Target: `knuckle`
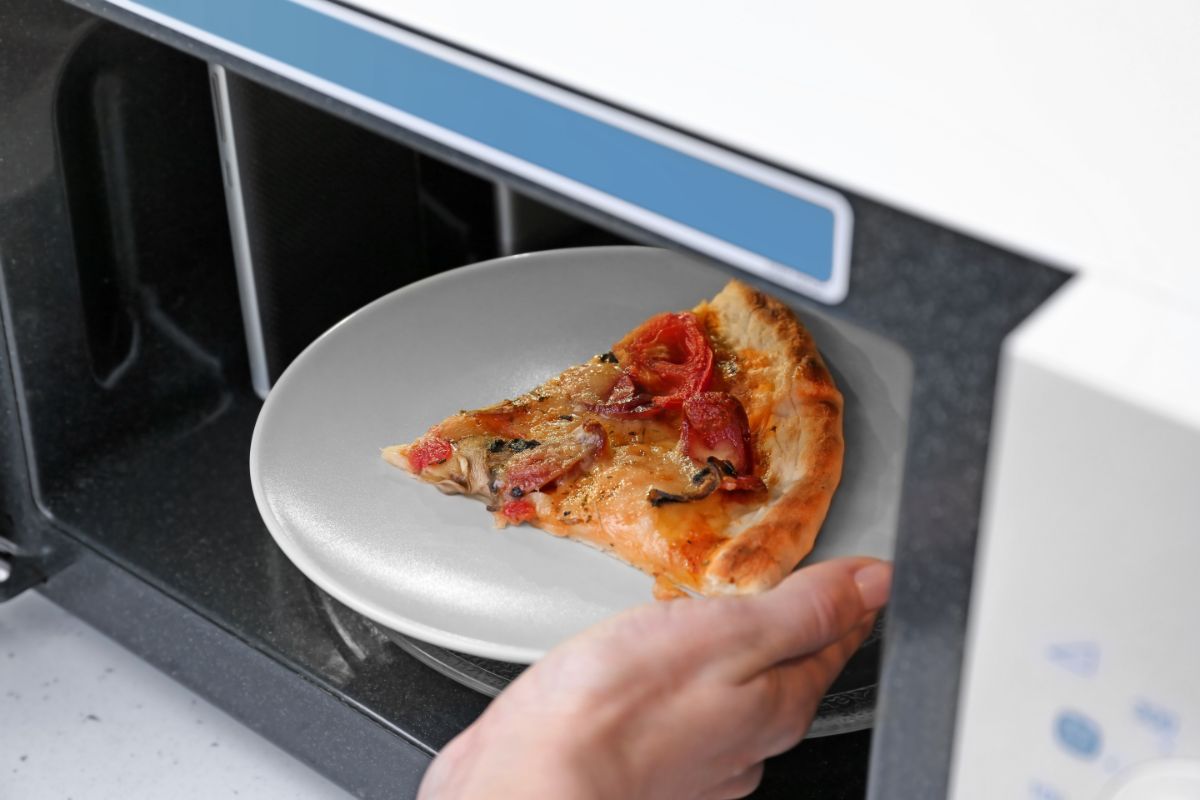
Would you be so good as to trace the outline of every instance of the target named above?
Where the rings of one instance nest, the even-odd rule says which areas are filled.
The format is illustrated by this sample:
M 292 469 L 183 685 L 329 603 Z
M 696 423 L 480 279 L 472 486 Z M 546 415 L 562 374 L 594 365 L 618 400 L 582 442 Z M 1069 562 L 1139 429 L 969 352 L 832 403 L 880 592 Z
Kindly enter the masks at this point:
M 752 710 L 754 735 L 747 740 L 747 749 L 740 754 L 745 764 L 749 764 L 785 751 L 800 741 L 806 730 L 819 698 L 808 669 L 809 659 L 774 668 L 758 675 L 748 685 L 753 694 L 746 707 Z
M 706 621 L 709 631 L 729 646 L 742 650 L 754 647 L 761 635 L 761 630 L 751 615 L 747 613 L 747 605 L 746 598 L 728 597 L 703 601 L 711 603 L 710 612 Z
M 759 720 L 767 720 L 773 717 L 780 711 L 785 695 L 782 675 L 778 669 L 770 669 L 758 674 L 753 678 L 750 685 L 751 693 L 751 699 L 750 706 L 753 711 L 753 715 Z
M 727 796 L 731 800 L 748 796 L 756 790 L 762 781 L 764 770 L 763 762 L 757 762 L 742 772 L 731 782 Z

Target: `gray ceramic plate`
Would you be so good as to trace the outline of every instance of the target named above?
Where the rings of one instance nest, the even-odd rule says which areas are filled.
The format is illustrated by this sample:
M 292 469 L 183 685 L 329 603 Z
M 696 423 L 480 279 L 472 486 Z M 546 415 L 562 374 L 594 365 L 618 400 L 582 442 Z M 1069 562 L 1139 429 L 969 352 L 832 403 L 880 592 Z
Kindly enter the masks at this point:
M 616 247 L 551 252 L 501 259 L 447 272 L 387 295 L 335 326 L 297 358 L 271 391 L 258 418 L 250 453 L 251 480 L 260 512 L 279 546 L 310 579 L 342 602 L 388 628 L 450 650 L 509 662 L 530 663 L 558 642 L 610 614 L 651 599 L 651 578 L 597 551 L 523 526 L 497 531 L 478 502 L 443 495 L 381 461 L 380 448 L 414 438 L 451 411 L 485 405 L 522 392 L 571 365 L 606 349 L 627 330 L 658 311 L 687 308 L 720 290 L 728 274 L 671 252 L 644 248 Z M 848 402 L 847 440 L 855 424 L 872 428 L 866 441 L 880 453 L 847 452 L 847 474 L 814 558 L 846 554 L 889 555 L 899 486 L 897 463 L 903 446 L 907 375 L 903 361 L 872 335 L 806 316 L 843 386 L 871 382 L 883 411 L 864 409 L 857 424 Z

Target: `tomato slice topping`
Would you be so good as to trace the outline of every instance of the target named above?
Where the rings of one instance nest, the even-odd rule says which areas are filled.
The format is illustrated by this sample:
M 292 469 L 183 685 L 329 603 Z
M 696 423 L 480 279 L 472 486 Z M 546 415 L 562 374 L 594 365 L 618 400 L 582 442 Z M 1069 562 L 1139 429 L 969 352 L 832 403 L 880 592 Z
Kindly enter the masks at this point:
M 517 499 L 506 502 L 501 509 L 501 514 L 510 521 L 516 523 L 523 522 L 536 517 L 536 510 L 534 504 L 530 501 L 526 499 Z
M 625 371 L 606 403 L 592 409 L 605 416 L 624 418 L 639 418 L 653 416 L 666 409 L 678 409 L 686 399 L 708 388 L 712 378 L 713 352 L 694 314 L 689 312 L 675 313 L 668 312 L 653 317 L 616 344 L 613 350 Z
M 418 441 L 409 451 L 407 455 L 410 467 L 414 473 L 419 473 L 426 467 L 432 464 L 440 464 L 446 461 L 454 453 L 451 443 L 445 439 L 435 434 L 429 434 Z
M 681 437 L 685 450 L 690 457 L 702 463 L 712 458 L 729 465 L 723 478 L 735 479 L 741 476 L 751 476 L 754 464 L 748 419 L 742 404 L 730 394 L 716 391 L 700 393 L 683 401 L 683 417 Z
M 636 385 L 655 397 L 656 404 L 669 408 L 678 408 L 684 399 L 707 389 L 712 377 L 713 352 L 693 313 L 688 312 L 676 313 L 667 312 L 653 317 L 614 346 L 613 351 Z

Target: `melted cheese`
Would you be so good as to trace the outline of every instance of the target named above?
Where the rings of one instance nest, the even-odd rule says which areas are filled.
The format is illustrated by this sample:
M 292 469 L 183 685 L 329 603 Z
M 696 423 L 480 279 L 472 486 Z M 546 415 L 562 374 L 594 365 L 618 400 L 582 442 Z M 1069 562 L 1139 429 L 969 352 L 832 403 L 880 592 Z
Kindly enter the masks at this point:
M 696 490 L 692 479 L 701 468 L 683 452 L 680 441 L 680 417 L 676 411 L 651 419 L 620 420 L 599 416 L 587 408 L 604 401 L 620 373 L 620 367 L 595 359 L 569 370 L 519 398 L 474 412 L 463 412 L 434 427 L 436 432 L 456 445 L 456 455 L 468 452 L 480 458 L 479 437 L 515 438 L 556 443 L 580 425 L 593 420 L 603 428 L 606 441 L 603 451 L 583 468 L 573 470 L 553 484 L 528 496 L 538 514 L 532 523 L 558 536 L 580 539 L 674 584 L 696 588 L 713 551 L 723 543 L 733 520 L 755 510 L 763 498 L 715 492 L 700 500 L 652 505 L 647 495 L 652 488 L 677 495 Z M 742 369 L 731 353 L 717 363 L 722 376 L 735 376 Z M 498 528 L 510 524 L 496 505 Z M 479 475 L 478 463 L 466 470 Z M 723 389 L 730 382 L 724 377 L 719 377 Z
M 811 548 L 841 471 L 841 398 L 809 336 L 785 306 L 733 280 L 717 297 L 693 310 L 714 352 L 712 390 L 728 392 L 744 406 L 751 434 L 756 476 L 766 484 L 767 492 L 705 492 L 713 485 L 681 447 L 679 412 L 666 412 L 651 420 L 624 420 L 601 417 L 591 410 L 609 399 L 623 369 L 598 357 L 571 368 L 525 395 L 487 408 L 455 414 L 432 428 L 427 435 L 450 441 L 454 455 L 423 469 L 419 476 L 446 491 L 470 494 L 488 502 L 500 528 L 514 519 L 525 519 L 553 534 L 578 540 L 607 551 L 656 577 L 656 595 L 668 594 L 666 586 L 694 588 L 705 594 L 758 591 L 780 580 Z M 416 443 L 385 449 L 383 458 L 411 472 L 408 456 Z M 691 501 L 651 503 L 650 489 L 671 495 L 691 495 Z M 587 448 L 572 458 L 572 446 Z

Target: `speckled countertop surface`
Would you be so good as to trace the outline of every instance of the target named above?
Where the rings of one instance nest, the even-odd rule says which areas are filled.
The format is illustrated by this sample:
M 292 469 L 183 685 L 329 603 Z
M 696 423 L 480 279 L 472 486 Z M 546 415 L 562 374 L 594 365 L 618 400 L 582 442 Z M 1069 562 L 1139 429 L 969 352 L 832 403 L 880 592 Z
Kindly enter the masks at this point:
M 351 796 L 220 710 L 35 592 L 28 592 L 0 607 L 0 799 L 91 800 L 95 798 L 284 798 L 334 800 Z

